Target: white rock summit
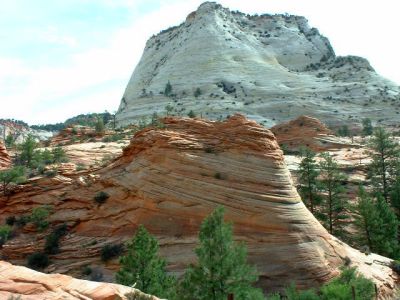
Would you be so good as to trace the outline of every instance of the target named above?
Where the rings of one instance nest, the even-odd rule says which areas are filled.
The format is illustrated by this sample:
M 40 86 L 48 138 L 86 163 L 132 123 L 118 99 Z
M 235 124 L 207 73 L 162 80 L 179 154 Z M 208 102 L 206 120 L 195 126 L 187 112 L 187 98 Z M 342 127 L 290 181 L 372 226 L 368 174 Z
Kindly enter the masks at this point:
M 342 123 L 359 123 L 363 117 L 369 117 L 375 122 L 389 125 L 400 121 L 400 89 L 396 84 L 379 76 L 364 58 L 353 56 L 340 57 L 336 55 L 328 40 L 315 29 L 310 27 L 305 17 L 282 14 L 276 15 L 265 14 L 252 16 L 229 10 L 214 2 L 205 2 L 196 11 L 189 14 L 185 22 L 178 26 L 162 31 L 148 40 L 141 59 L 129 82 L 121 102 L 117 115 L 117 119 L 120 125 L 136 122 L 142 117 L 148 117 L 154 112 L 165 113 L 167 104 L 172 114 L 187 115 L 191 109 L 198 115 L 213 119 L 223 118 L 236 112 L 240 112 L 268 126 L 291 119 L 303 114 L 314 116 L 331 125 Z M 172 90 L 165 93 L 167 82 L 171 83 Z

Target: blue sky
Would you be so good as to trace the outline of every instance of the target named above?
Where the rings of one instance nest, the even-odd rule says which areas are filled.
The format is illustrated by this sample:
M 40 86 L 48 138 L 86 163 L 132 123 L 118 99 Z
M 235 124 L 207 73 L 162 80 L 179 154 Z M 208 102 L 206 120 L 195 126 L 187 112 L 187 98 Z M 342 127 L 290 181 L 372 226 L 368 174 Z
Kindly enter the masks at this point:
M 79 113 L 110 111 L 116 111 L 127 83 L 142 53 L 146 40 L 153 34 L 183 21 L 189 13 L 197 8 L 203 1 L 193 0 L 50 0 L 0 0 L 0 118 L 14 118 L 24 120 L 31 124 L 59 122 Z M 363 1 L 279 0 L 220 0 L 221 4 L 234 10 L 238 9 L 247 13 L 288 13 L 306 16 L 312 25 L 329 38 L 337 54 L 342 55 L 352 54 L 366 57 L 378 73 L 400 84 L 399 37 L 400 19 L 397 15 L 400 7 L 397 0 Z

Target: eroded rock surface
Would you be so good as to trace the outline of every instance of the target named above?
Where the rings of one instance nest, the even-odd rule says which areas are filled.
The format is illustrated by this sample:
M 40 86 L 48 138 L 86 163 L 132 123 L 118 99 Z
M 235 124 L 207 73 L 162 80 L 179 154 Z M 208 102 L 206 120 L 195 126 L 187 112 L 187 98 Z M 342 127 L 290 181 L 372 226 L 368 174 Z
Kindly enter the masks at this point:
M 281 150 L 272 132 L 240 115 L 236 115 L 223 122 L 214 122 L 198 119 L 168 117 L 164 119 L 165 129 L 148 128 L 137 133 L 119 158 L 97 173 L 68 178 L 60 175 L 53 178 L 38 179 L 35 184 L 27 185 L 8 199 L 0 198 L 0 224 L 7 217 L 13 215 L 18 217 L 31 211 L 33 207 L 46 204 L 52 206 L 53 212 L 50 218 L 52 226 L 62 223 L 68 224 L 68 234 L 61 239 L 60 253 L 50 256 L 51 264 L 45 271 L 66 273 L 82 277 L 82 267 L 89 266 L 103 269 L 105 278 L 111 279 L 118 266 L 116 259 L 105 264 L 100 261 L 100 250 L 105 244 L 122 242 L 131 238 L 140 223 L 160 240 L 162 254 L 167 258 L 169 270 L 180 275 L 188 265 L 196 260 L 193 251 L 196 245 L 199 227 L 203 219 L 218 205 L 226 206 L 226 219 L 233 222 L 236 239 L 248 245 L 250 263 L 255 264 L 261 275 L 259 284 L 269 292 L 280 289 L 295 281 L 301 288 L 317 286 L 339 274 L 339 269 L 349 257 L 354 265 L 360 265 L 365 276 L 370 277 L 377 283 L 381 297 L 393 292 L 396 278 L 389 266 L 390 260 L 376 255 L 367 256 L 349 247 L 330 235 L 304 206 L 293 184 Z M 16 264 L 24 264 L 27 255 L 36 251 L 42 251 L 46 235 L 51 231 L 36 233 L 31 223 L 16 230 L 16 236 L 7 242 L 0 251 L 4 258 Z M 93 200 L 98 191 L 103 191 L 110 196 L 105 203 L 100 205 Z
M 0 142 L 0 170 L 3 169 L 9 168 L 11 165 L 11 160 L 6 148 L 2 142 Z
M 144 294 L 139 291 L 125 286 L 108 283 L 93 282 L 84 280 L 79 280 L 65 275 L 57 274 L 45 274 L 20 266 L 14 266 L 4 261 L 0 261 L 0 299 L 11 299 L 30 300 L 59 300 L 63 299 L 68 300 L 126 300 L 126 294 L 131 293 Z M 157 300 L 156 296 L 148 299 Z
M 205 2 L 181 24 L 162 31 L 148 40 L 141 59 L 134 71 L 121 101 L 116 117 L 121 126 L 137 121 L 144 116 L 150 117 L 154 112 L 164 113 L 167 105 L 172 108 L 170 112 L 176 115 L 187 115 L 190 110 L 207 118 L 218 119 L 240 112 L 269 127 L 305 114 L 315 117 L 330 125 L 360 124 L 363 117 L 368 117 L 383 124 L 398 125 L 400 109 L 400 90 L 398 85 L 378 75 L 365 58 L 353 56 L 340 57 L 336 55 L 327 38 L 321 35 L 316 28 L 311 28 L 305 17 L 281 14 L 276 15 L 266 14 L 252 16 L 229 10 L 213 2 Z M 169 81 L 172 88 L 169 92 L 166 86 Z
M 299 151 L 301 148 L 306 147 L 314 151 L 319 152 L 331 149 L 337 149 L 349 146 L 349 145 L 346 141 L 335 136 L 331 130 L 326 127 L 321 121 L 315 118 L 307 116 L 301 116 L 286 123 L 279 124 L 271 128 L 271 130 L 275 135 L 281 147 L 285 148 L 292 151 Z

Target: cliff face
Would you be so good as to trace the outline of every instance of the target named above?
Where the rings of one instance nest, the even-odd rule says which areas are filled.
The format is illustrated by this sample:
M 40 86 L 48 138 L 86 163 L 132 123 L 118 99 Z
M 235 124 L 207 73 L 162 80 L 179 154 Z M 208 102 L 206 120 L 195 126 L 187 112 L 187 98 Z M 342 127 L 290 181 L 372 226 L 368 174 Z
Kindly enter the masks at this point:
M 216 119 L 239 112 L 244 113 L 250 118 L 262 122 L 268 127 L 304 114 L 313 116 L 334 125 L 344 121 L 348 123 L 359 123 L 363 117 L 369 117 L 384 124 L 393 124 L 399 122 L 399 86 L 379 76 L 365 59 L 353 56 L 341 57 L 336 56 L 327 38 L 319 34 L 318 30 L 310 27 L 304 17 L 289 15 L 269 15 L 251 16 L 229 10 L 211 2 L 206 2 L 188 16 L 185 22 L 180 25 L 163 31 L 148 40 L 141 59 L 128 83 L 117 114 L 117 120 L 121 126 L 138 121 L 138 117 L 149 116 L 154 112 L 163 113 L 168 104 L 174 114 L 186 115 L 191 110 L 204 117 Z M 167 95 L 163 95 L 168 80 L 173 88 Z
M 50 256 L 52 263 L 45 271 L 55 271 L 80 276 L 82 267 L 88 265 L 102 269 L 106 278 L 112 279 L 112 272 L 118 268 L 116 260 L 104 264 L 100 261 L 99 252 L 105 244 L 125 241 L 131 237 L 139 224 L 144 224 L 160 241 L 162 255 L 166 256 L 170 271 L 179 274 L 196 259 L 192 251 L 196 246 L 199 227 L 203 219 L 218 205 L 226 206 L 226 219 L 234 223 L 235 237 L 248 245 L 250 263 L 255 264 L 261 275 L 259 285 L 269 291 L 280 289 L 294 281 L 301 287 L 315 286 L 334 277 L 347 257 L 367 276 L 373 278 L 378 285 L 381 295 L 390 293 L 394 287 L 395 277 L 389 267 L 390 260 L 376 255 L 366 256 L 342 243 L 328 233 L 304 206 L 293 184 L 282 153 L 274 136 L 270 131 L 240 115 L 236 115 L 223 122 L 214 122 L 197 119 L 164 118 L 165 129 L 146 129 L 137 133 L 121 156 L 105 168 L 94 174 L 67 177 L 59 175 L 53 178 L 42 178 L 25 187 L 8 199 L 0 197 L 0 224 L 10 215 L 19 217 L 30 212 L 32 208 L 45 204 L 51 205 L 53 212 L 50 218 L 52 226 L 62 223 L 68 224 L 68 234 L 61 239 L 60 253 Z M 37 233 L 31 223 L 15 231 L 15 237 L 8 241 L 0 251 L 1 256 L 14 263 L 24 264 L 27 254 L 43 249 L 44 239 L 49 232 Z M 98 191 L 104 191 L 110 196 L 104 204 L 98 205 L 93 199 Z
M 46 299 L 51 300 L 57 299 L 80 300 L 84 299 L 103 300 L 116 300 L 114 299 L 126 300 L 126 294 L 132 293 L 143 294 L 139 291 L 128 287 L 109 283 L 101 283 L 75 279 L 68 276 L 57 274 L 52 275 L 40 273 L 24 267 L 14 266 L 6 262 L 0 261 L 0 299 L 42 300 Z M 149 300 L 156 300 L 159 298 L 149 296 Z
M 2 169 L 9 168 L 11 165 L 11 160 L 6 148 L 2 143 L 0 140 L 0 170 Z

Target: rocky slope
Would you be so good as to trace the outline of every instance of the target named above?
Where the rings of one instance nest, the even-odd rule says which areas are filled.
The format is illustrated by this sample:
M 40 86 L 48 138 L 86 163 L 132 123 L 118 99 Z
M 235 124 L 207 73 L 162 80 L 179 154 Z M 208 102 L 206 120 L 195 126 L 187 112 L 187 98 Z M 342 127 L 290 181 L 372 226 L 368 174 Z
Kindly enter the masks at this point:
M 3 169 L 7 168 L 11 166 L 11 160 L 6 148 L 2 142 L 0 140 L 0 170 Z
M 139 117 L 150 116 L 153 112 L 164 113 L 164 107 L 169 105 L 173 114 L 185 115 L 191 110 L 204 117 L 219 119 L 237 112 L 245 113 L 248 117 L 264 124 L 269 127 L 303 114 L 317 117 L 330 125 L 338 125 L 342 123 L 359 123 L 363 117 L 368 117 L 383 124 L 397 124 L 399 119 L 400 103 L 399 86 L 379 76 L 364 58 L 352 56 L 340 57 L 335 55 L 334 51 L 328 40 L 315 29 L 310 27 L 305 17 L 289 15 L 271 15 L 267 14 L 250 16 L 239 12 L 234 12 L 212 2 L 205 2 L 194 12 L 188 15 L 186 21 L 178 26 L 169 28 L 150 38 L 147 43 L 140 61 L 136 67 L 121 101 L 116 118 L 121 126 L 137 121 Z M 171 92 L 163 95 L 168 80 L 172 87 Z
M 126 294 L 130 293 L 134 293 L 138 295 L 146 295 L 139 291 L 131 288 L 115 284 L 94 282 L 75 279 L 68 276 L 57 274 L 52 275 L 40 273 L 24 267 L 14 266 L 6 262 L 0 261 L 0 299 L 11 299 L 30 300 L 54 300 L 58 299 L 75 300 L 126 300 Z M 157 300 L 158 298 L 147 295 L 149 300 Z
M 345 141 L 335 136 L 333 132 L 329 129 L 318 119 L 307 116 L 301 116 L 293 120 L 274 126 L 270 129 L 275 135 L 280 146 L 290 151 L 298 151 L 303 147 L 307 147 L 316 152 L 324 151 L 330 149 L 335 149 L 347 147 L 350 145 Z
M 202 220 L 218 205 L 226 206 L 226 218 L 234 223 L 235 237 L 248 245 L 250 262 L 256 265 L 261 275 L 259 284 L 269 292 L 283 287 L 294 281 L 301 287 L 316 286 L 336 276 L 345 261 L 349 261 L 377 283 L 382 298 L 393 292 L 396 278 L 389 267 L 390 260 L 377 255 L 365 255 L 349 247 L 330 235 L 304 206 L 294 186 L 275 137 L 269 130 L 237 114 L 224 122 L 214 122 L 197 119 L 164 118 L 165 129 L 148 128 L 137 133 L 121 156 L 105 168 L 94 174 L 81 174 L 73 176 L 58 176 L 51 178 L 39 178 L 23 187 L 8 199 L 0 197 L 0 224 L 9 216 L 27 215 L 35 207 L 46 204 L 51 206 L 53 212 L 50 218 L 51 227 L 63 223 L 68 224 L 68 234 L 61 239 L 60 253 L 50 256 L 51 264 L 45 271 L 66 273 L 82 277 L 82 268 L 86 266 L 101 269 L 105 279 L 112 279 L 114 271 L 118 268 L 116 259 L 102 264 L 99 255 L 101 249 L 105 244 L 122 242 L 130 238 L 139 224 L 144 224 L 160 241 L 162 254 L 167 257 L 169 270 L 180 275 L 187 265 L 195 260 L 193 249 L 196 245 L 198 229 Z M 18 228 L 14 226 L 15 236 L 0 249 L 1 256 L 15 264 L 25 264 L 27 255 L 43 249 L 44 241 L 51 229 L 39 234 L 32 223 Z M 98 191 L 105 191 L 110 196 L 104 204 L 100 205 L 93 200 Z
M 44 141 L 53 136 L 53 132 L 46 131 L 42 130 L 35 130 L 31 128 L 25 123 L 21 121 L 17 121 L 0 119 L 0 141 L 4 141 L 5 138 L 9 135 L 11 135 L 16 143 L 22 143 L 25 138 L 30 134 L 31 134 L 41 141 Z

